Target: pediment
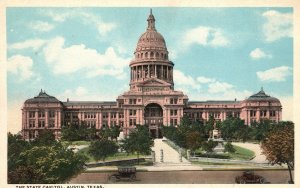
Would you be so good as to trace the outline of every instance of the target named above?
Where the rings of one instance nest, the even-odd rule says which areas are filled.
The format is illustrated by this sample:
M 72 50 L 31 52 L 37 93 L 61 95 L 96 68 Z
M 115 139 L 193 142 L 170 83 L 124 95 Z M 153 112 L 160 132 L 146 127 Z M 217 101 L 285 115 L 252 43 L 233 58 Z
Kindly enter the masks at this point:
M 157 86 L 171 86 L 171 84 L 162 80 L 155 78 L 151 78 L 153 79 L 150 79 L 140 83 L 139 86 L 142 87 Z

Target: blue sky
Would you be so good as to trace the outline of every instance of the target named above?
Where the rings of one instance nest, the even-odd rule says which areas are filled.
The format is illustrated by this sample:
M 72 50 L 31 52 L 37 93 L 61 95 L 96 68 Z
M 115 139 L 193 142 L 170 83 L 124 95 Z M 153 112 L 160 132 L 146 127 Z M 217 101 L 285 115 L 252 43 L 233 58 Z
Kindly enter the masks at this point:
M 7 8 L 7 15 L 8 107 L 9 125 L 8 129 L 14 131 L 21 128 L 20 119 L 22 103 L 28 98 L 36 96 L 41 89 L 63 101 L 67 99 L 74 100 L 91 100 L 96 101 L 113 100 L 129 88 L 129 63 L 132 58 L 139 36 L 146 30 L 149 8 Z M 175 64 L 174 77 L 175 89 L 184 91 L 188 96 L 190 100 L 232 100 L 237 99 L 242 100 L 250 95 L 259 91 L 261 87 L 269 94 L 282 100 L 285 119 L 292 119 L 291 109 L 293 90 L 293 47 L 292 18 L 293 10 L 289 8 L 154 8 L 153 13 L 156 19 L 156 28 L 165 38 L 170 58 Z

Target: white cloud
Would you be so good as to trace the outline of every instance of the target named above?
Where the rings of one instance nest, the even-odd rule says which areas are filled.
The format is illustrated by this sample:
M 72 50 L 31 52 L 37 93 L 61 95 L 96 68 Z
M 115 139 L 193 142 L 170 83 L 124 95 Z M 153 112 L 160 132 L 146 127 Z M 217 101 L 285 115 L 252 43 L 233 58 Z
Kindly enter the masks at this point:
M 26 56 L 19 55 L 15 55 L 9 58 L 8 57 L 7 65 L 7 69 L 9 73 L 16 75 L 19 79 L 21 81 L 30 79 L 34 75 L 32 70 L 33 62 L 31 58 Z
M 194 28 L 187 31 L 185 33 L 182 41 L 183 41 L 184 46 L 189 46 L 193 44 L 197 44 L 205 46 L 209 46 L 216 47 L 225 46 L 229 45 L 230 42 L 229 42 L 228 38 L 225 37 L 221 30 L 222 29 L 216 28 L 207 27 L 203 26 L 199 26 L 199 27 Z
M 44 49 L 45 60 L 49 65 L 53 66 L 53 72 L 56 74 L 66 74 L 73 73 L 77 71 L 82 70 L 86 72 L 86 77 L 94 77 L 100 75 L 109 75 L 121 79 L 125 77 L 124 67 L 127 67 L 130 60 L 129 58 L 125 59 L 118 56 L 115 51 L 113 47 L 108 47 L 104 53 L 102 54 L 98 52 L 94 49 L 88 48 L 83 44 L 74 45 L 65 47 L 65 41 L 63 37 L 58 37 L 48 42 Z
M 50 11 L 48 10 L 41 13 L 52 18 L 53 20 L 54 21 L 59 22 L 63 22 L 67 20 L 68 19 L 79 19 L 81 20 L 83 24 L 91 26 L 96 27 L 97 30 L 100 36 L 104 36 L 117 27 L 117 24 L 112 22 L 106 22 L 102 20 L 100 16 L 94 14 L 83 10 L 73 9 L 74 10 L 64 11 Z
M 210 83 L 208 86 L 208 92 L 211 93 L 223 93 L 228 91 L 228 90 L 233 88 L 233 85 L 229 84 L 225 82 L 221 82 L 217 81 L 216 82 Z
M 291 75 L 292 73 L 292 68 L 286 66 L 283 66 L 274 68 L 264 71 L 260 71 L 256 73 L 258 78 L 262 81 L 276 82 L 285 81 L 287 77 Z
M 114 94 L 113 91 L 105 92 L 107 91 L 99 91 L 95 92 L 91 91 L 86 88 L 82 86 L 79 86 L 79 87 L 71 89 L 67 89 L 61 93 L 56 95 L 55 97 L 61 101 L 65 101 L 68 99 L 71 101 L 115 101 L 115 96 L 116 98 L 117 94 Z
M 201 87 L 199 83 L 197 83 L 197 81 L 195 79 L 188 75 L 186 75 L 182 72 L 178 70 L 174 70 L 173 72 L 174 76 L 174 83 L 175 81 L 176 85 L 183 86 L 187 86 L 195 89 L 199 89 Z
M 262 15 L 266 20 L 265 24 L 263 26 L 263 31 L 266 38 L 265 40 L 268 42 L 272 42 L 280 39 L 284 37 L 292 37 L 293 35 L 293 17 L 292 13 L 281 13 L 277 11 L 273 10 L 270 10 L 263 13 Z
M 201 76 L 199 77 L 197 77 L 197 81 L 204 84 L 206 83 L 215 82 L 215 79 L 214 78 L 210 78 Z
M 259 48 L 258 48 L 254 49 L 254 50 L 250 52 L 249 56 L 253 59 L 256 60 L 264 58 L 272 58 L 272 55 L 267 53 L 263 51 Z
M 54 25 L 47 22 L 39 21 L 34 21 L 36 22 L 31 22 L 29 25 L 30 28 L 37 31 L 42 32 L 47 32 L 52 30 L 53 28 L 54 30 Z
M 14 43 L 8 46 L 8 49 L 19 50 L 31 48 L 34 50 L 38 50 L 40 48 L 44 45 L 45 45 L 47 41 L 42 39 L 28 39 L 30 40 L 26 40 L 22 42 Z

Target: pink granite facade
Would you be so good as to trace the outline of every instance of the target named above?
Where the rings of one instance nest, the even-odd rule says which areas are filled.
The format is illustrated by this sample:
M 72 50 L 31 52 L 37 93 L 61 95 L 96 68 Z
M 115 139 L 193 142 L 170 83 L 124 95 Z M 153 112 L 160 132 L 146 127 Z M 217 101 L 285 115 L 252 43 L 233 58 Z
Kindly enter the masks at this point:
M 217 120 L 222 121 L 229 117 L 239 117 L 244 120 L 248 126 L 254 121 L 260 121 L 263 119 L 269 119 L 276 122 L 281 121 L 281 114 L 282 106 L 278 99 L 268 96 L 263 90 L 242 101 L 188 101 L 188 97 L 181 91 L 174 90 L 173 73 L 174 63 L 168 59 L 168 52 L 164 38 L 155 28 L 155 19 L 151 12 L 148 18 L 148 25 L 146 31 L 141 36 L 138 41 L 133 60 L 130 63 L 130 70 L 131 76 L 128 91 L 117 97 L 116 102 L 78 101 L 70 101 L 62 102 L 42 91 L 36 97 L 26 100 L 22 109 L 22 134 L 25 139 L 33 139 L 38 135 L 39 131 L 46 128 L 54 131 L 56 138 L 60 138 L 60 130 L 63 125 L 84 123 L 89 126 L 95 126 L 99 131 L 102 127 L 121 126 L 125 135 L 138 124 L 149 126 L 149 130 L 153 136 L 161 136 L 160 126 L 177 126 L 184 114 L 197 121 L 206 122 L 211 115 Z

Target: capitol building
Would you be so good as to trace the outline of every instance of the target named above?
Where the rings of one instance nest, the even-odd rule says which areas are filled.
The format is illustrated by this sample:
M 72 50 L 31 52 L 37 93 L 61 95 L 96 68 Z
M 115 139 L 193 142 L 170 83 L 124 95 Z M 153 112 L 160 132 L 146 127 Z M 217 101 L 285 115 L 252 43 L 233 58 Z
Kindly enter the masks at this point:
M 195 120 L 205 123 L 211 115 L 215 120 L 222 121 L 230 117 L 239 117 L 248 125 L 255 121 L 257 122 L 266 119 L 276 122 L 282 120 L 282 107 L 279 100 L 266 94 L 262 89 L 257 93 L 250 96 L 246 99 L 241 101 L 237 100 L 227 101 L 222 100 L 218 101 L 189 101 L 188 96 L 182 91 L 178 91 L 174 90 L 173 74 L 174 63 L 169 59 L 166 43 L 163 36 L 156 30 L 155 23 L 155 19 L 151 11 L 147 20 L 148 24 L 146 31 L 139 37 L 132 61 L 128 62 L 130 67 L 130 75 L 129 90 L 117 97 L 116 101 L 61 101 L 41 90 L 38 95 L 25 101 L 22 110 L 22 137 L 27 140 L 33 139 L 38 135 L 40 130 L 47 129 L 52 130 L 58 140 L 62 126 L 79 124 L 83 122 L 90 127 L 94 126 L 98 130 L 104 127 L 119 126 L 125 135 L 126 135 L 139 124 L 148 126 L 150 132 L 153 137 L 161 137 L 161 126 L 175 126 L 179 124 L 181 119 L 184 115 L 188 116 L 191 120 Z

